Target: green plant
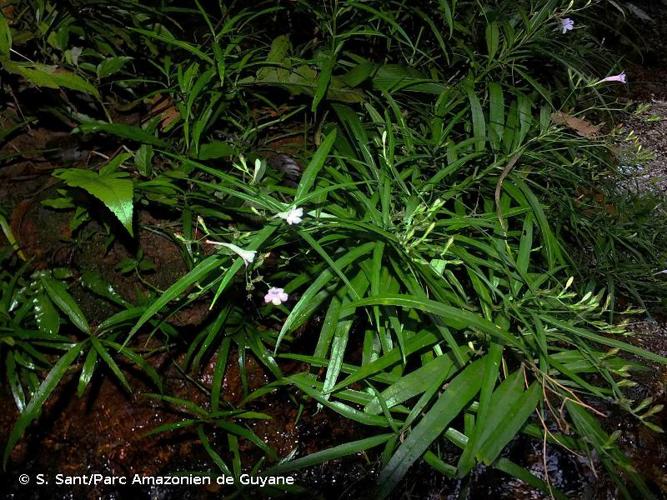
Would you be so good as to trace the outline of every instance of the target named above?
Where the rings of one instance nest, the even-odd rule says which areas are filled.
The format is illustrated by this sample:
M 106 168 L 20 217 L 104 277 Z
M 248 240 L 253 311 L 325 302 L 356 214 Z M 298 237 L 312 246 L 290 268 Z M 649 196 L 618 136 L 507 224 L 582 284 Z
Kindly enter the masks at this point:
M 240 475 L 239 437 L 255 444 L 267 457 L 252 470 L 266 474 L 287 472 L 373 448 L 381 467 L 376 496 L 387 497 L 419 459 L 446 476 L 464 478 L 480 463 L 500 469 L 555 497 L 563 494 L 501 454 L 519 433 L 600 461 L 626 497 L 652 493 L 597 418 L 600 404 L 615 405 L 654 431 L 661 431 L 650 418 L 661 409 L 648 400 L 637 403 L 627 396 L 631 372 L 642 368 L 635 358 L 665 364 L 665 358 L 625 342 L 623 325 L 606 322 L 618 311 L 617 290 L 628 291 L 636 298 L 665 286 L 642 276 L 659 261 L 649 256 L 661 244 L 649 234 L 657 226 L 642 203 L 619 197 L 612 202 L 630 213 L 618 218 L 594 198 L 600 188 L 612 195 L 614 157 L 602 139 L 578 137 L 553 123 L 554 110 L 603 115 L 614 109 L 598 77 L 612 71 L 588 30 L 560 33 L 565 16 L 584 16 L 590 2 L 576 9 L 568 2 L 489 1 L 381 2 L 372 0 L 239 8 L 218 3 L 219 14 L 198 1 L 193 8 L 181 10 L 193 32 L 172 23 L 169 8 L 139 16 L 121 46 L 94 68 L 100 80 L 111 76 L 132 106 L 163 104 L 142 124 L 114 123 L 77 115 L 77 132 L 109 136 L 126 148 L 97 171 L 64 168 L 55 174 L 70 188 L 54 206 L 73 208 L 72 189 L 82 189 L 104 203 L 132 236 L 133 203 L 168 208 L 179 215 L 182 229 L 176 236 L 192 269 L 153 300 L 137 305 L 120 302 L 122 310 L 103 323 L 58 360 L 23 412 L 6 449 L 5 457 L 58 382 L 87 348 L 78 386 L 82 392 L 99 357 L 125 386 L 129 386 L 114 356 L 119 353 L 146 370 L 159 386 L 159 376 L 133 347 L 142 333 L 161 331 L 166 339 L 185 337 L 168 324 L 169 315 L 197 300 L 210 301 L 211 318 L 189 341 L 180 369 L 196 374 L 207 360 L 215 361 L 208 408 L 167 394 L 154 397 L 185 409 L 188 418 L 156 430 L 195 429 L 213 463 L 225 474 Z M 272 391 L 284 387 L 368 429 L 369 437 L 274 464 L 278 457 L 237 420 L 266 417 L 249 406 Z M 221 403 L 221 386 L 233 347 L 242 366 L 247 352 L 258 359 L 275 380 L 252 392 L 244 381 L 244 398 L 235 408 Z M 305 165 L 295 183 L 269 161 L 288 140 Z M 206 432 L 217 427 L 226 433 L 231 469 Z M 153 59 L 127 54 L 126 39 L 148 43 Z M 299 22 L 310 27 L 309 35 L 288 37 L 278 26 Z M 284 362 L 292 360 L 309 365 L 304 373 L 285 373 Z M 442 449 L 457 448 L 457 461 L 448 463 Z M 141 270 L 141 252 L 124 270 Z M 593 254 L 599 265 L 592 273 L 584 269 Z

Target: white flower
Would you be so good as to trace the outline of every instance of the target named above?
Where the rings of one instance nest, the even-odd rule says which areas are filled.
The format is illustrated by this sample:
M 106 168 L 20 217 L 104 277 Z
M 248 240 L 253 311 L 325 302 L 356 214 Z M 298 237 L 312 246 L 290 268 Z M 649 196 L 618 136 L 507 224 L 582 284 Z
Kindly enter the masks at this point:
M 282 212 L 277 215 L 278 217 L 283 219 L 290 225 L 297 224 L 302 222 L 303 212 L 303 208 L 292 208 L 286 212 Z
M 247 266 L 254 261 L 256 255 L 256 251 L 246 250 L 242 249 L 236 245 L 228 243 L 211 241 L 212 240 L 206 240 L 206 243 L 217 246 L 222 246 L 227 248 L 231 250 L 242 258 L 246 266 Z
M 288 301 L 288 294 L 284 292 L 284 289 L 282 288 L 271 287 L 267 293 L 264 297 L 265 303 L 271 303 L 274 305 L 279 305 L 284 302 Z
M 561 20 L 561 24 L 562 32 L 563 34 L 574 29 L 574 22 L 575 21 L 570 18 L 565 18 Z
M 77 46 L 70 48 L 71 61 L 73 65 L 77 66 L 78 64 L 79 57 L 81 56 L 83 49 L 82 47 L 75 47 Z

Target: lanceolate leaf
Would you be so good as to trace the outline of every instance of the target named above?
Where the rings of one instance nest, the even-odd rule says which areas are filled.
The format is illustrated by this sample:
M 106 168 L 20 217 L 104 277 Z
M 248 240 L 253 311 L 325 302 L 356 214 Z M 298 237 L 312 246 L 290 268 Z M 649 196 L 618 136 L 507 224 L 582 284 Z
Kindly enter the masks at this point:
M 40 279 L 46 293 L 53 302 L 62 312 L 66 314 L 72 323 L 83 332 L 88 333 L 90 328 L 86 319 L 83 313 L 74 299 L 69 293 L 62 283 L 49 276 L 43 275 Z
M 6 18 L 0 12 L 0 57 L 8 57 L 9 55 L 12 44 L 12 39 L 10 27 L 8 22 Z
M 102 175 L 88 170 L 78 169 L 59 170 L 55 175 L 65 181 L 69 186 L 83 189 L 93 196 L 99 199 L 117 218 L 129 233 L 133 235 L 132 219 L 133 215 L 133 182 L 129 179 L 121 177 L 117 174 Z
M 149 320 L 171 301 L 177 298 L 191 286 L 208 275 L 208 274 L 221 265 L 223 257 L 218 255 L 213 255 L 200 262 L 197 266 L 184 276 L 177 281 L 170 287 L 156 300 L 146 309 L 129 333 L 127 341 Z
M 306 168 L 299 183 L 295 196 L 295 204 L 298 204 L 300 199 L 307 195 L 310 190 L 315 183 L 319 172 L 326 160 L 336 138 L 336 129 L 333 129 L 325 138 Z
M 294 460 L 283 462 L 273 467 L 266 471 L 265 475 L 279 475 L 284 473 L 309 467 L 354 454 L 357 454 L 385 443 L 394 435 L 391 434 L 382 434 L 377 436 L 343 444 L 308 455 Z
M 97 98 L 100 97 L 99 92 L 92 84 L 82 77 L 76 74 L 58 67 L 41 64 L 27 63 L 19 63 L 6 60 L 0 60 L 0 63 L 6 71 L 20 75 L 35 86 L 56 89 L 64 88 L 90 94 Z

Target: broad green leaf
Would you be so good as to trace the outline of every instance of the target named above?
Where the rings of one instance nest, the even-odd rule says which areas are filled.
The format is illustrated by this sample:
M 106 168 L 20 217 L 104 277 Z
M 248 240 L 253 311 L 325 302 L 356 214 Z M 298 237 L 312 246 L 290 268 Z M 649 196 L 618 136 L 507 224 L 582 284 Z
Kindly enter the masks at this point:
M 96 73 L 99 79 L 105 78 L 114 74 L 120 71 L 124 66 L 128 62 L 133 59 L 131 57 L 123 56 L 116 56 L 105 59 L 97 65 Z
M 39 87 L 58 89 L 64 88 L 90 94 L 99 99 L 100 97 L 98 90 L 92 84 L 82 77 L 76 74 L 58 67 L 41 64 L 27 63 L 18 63 L 7 60 L 0 60 L 0 63 L 6 71 L 20 75 L 32 84 Z
M 199 147 L 198 160 L 206 160 L 231 157 L 237 154 L 237 151 L 234 145 L 226 142 L 213 142 L 200 145 Z
M 133 184 L 132 180 L 116 175 L 118 174 L 102 175 L 88 170 L 78 169 L 60 170 L 54 175 L 65 181 L 69 186 L 83 189 L 93 196 L 99 199 L 117 218 L 129 233 L 133 236 L 132 220 L 133 216 Z
M 380 91 L 389 93 L 403 91 L 417 92 L 438 95 L 445 91 L 447 87 L 440 83 L 429 78 L 418 70 L 412 67 L 398 64 L 386 64 L 378 67 L 372 79 L 374 88 Z
M 153 146 L 149 144 L 142 144 L 137 150 L 135 154 L 135 164 L 140 174 L 145 177 L 149 177 L 152 172 Z
M 75 131 L 79 131 L 83 133 L 104 133 L 131 140 L 140 143 L 147 144 L 162 148 L 169 149 L 170 144 L 141 128 L 136 126 L 117 123 L 89 122 L 81 124 Z
M 260 69 L 257 73 L 257 79 L 266 79 L 271 72 L 272 66 L 280 65 L 285 61 L 291 50 L 291 44 L 287 35 L 279 35 L 272 42 L 269 53 L 265 62 L 266 62 L 267 66 Z

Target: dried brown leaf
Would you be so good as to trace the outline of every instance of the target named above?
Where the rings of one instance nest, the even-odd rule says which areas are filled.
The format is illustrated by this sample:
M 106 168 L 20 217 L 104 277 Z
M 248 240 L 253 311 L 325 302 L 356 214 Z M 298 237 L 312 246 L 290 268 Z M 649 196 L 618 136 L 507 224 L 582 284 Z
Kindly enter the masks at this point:
M 602 124 L 595 125 L 588 121 L 563 112 L 558 111 L 551 114 L 552 123 L 563 126 L 575 131 L 580 136 L 591 139 L 599 136 Z

